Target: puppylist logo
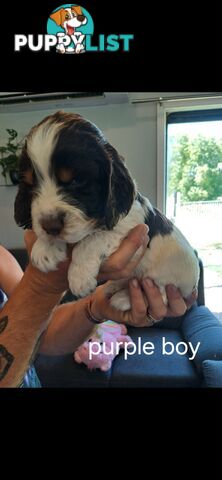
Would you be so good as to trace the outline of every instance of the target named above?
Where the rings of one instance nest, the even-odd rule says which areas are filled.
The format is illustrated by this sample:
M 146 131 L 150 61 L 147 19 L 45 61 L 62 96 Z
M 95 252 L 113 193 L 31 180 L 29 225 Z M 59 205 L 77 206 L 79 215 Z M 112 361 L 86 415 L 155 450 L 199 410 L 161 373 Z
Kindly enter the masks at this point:
M 50 15 L 47 22 L 47 35 L 38 34 L 36 39 L 33 34 L 23 35 L 25 34 L 16 34 L 14 48 L 15 52 L 20 52 L 25 47 L 34 52 L 43 51 L 47 52 L 55 49 L 57 53 L 66 54 L 78 54 L 86 52 L 113 52 L 120 51 L 129 52 L 131 42 L 134 38 L 133 34 L 112 34 L 106 35 L 101 33 L 96 40 L 93 36 L 94 30 L 94 23 L 92 17 L 86 9 L 76 4 L 64 4 L 54 10 Z

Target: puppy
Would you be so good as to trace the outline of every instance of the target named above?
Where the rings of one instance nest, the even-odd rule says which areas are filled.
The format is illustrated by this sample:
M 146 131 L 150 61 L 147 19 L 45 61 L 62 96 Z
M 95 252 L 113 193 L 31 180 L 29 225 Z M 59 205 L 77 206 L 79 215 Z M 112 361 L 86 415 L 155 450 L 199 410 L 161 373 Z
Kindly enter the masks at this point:
M 81 7 L 72 5 L 71 7 L 62 8 L 51 14 L 50 17 L 56 24 L 64 29 L 66 35 L 72 36 L 75 35 L 76 39 L 79 39 L 75 48 L 75 53 L 79 53 L 84 50 L 84 45 L 81 43 L 80 38 L 82 38 L 81 32 L 75 30 L 76 28 L 86 24 L 87 23 L 87 19 L 83 13 Z M 57 46 L 57 50 L 61 53 L 65 53 L 66 49 L 64 45 L 62 44 Z M 73 48 L 68 48 L 67 51 L 74 50 Z
M 199 263 L 194 251 L 177 227 L 161 213 L 151 205 L 150 201 L 139 193 L 123 159 L 95 125 L 78 115 L 60 112 L 47 117 L 31 130 L 27 137 L 20 159 L 20 183 L 15 202 L 15 219 L 18 225 L 24 228 L 33 228 L 38 238 L 32 249 L 31 259 L 34 265 L 44 272 L 55 270 L 59 262 L 65 260 L 67 244 L 74 244 L 72 261 L 69 268 L 68 275 L 70 289 L 77 296 L 85 296 L 96 288 L 98 272 L 103 261 L 117 249 L 121 241 L 135 225 L 145 222 L 149 227 L 150 240 L 146 253 L 132 274 L 140 279 L 150 277 L 160 289 L 164 299 L 165 286 L 172 283 L 179 288 L 184 298 L 188 297 L 198 284 L 199 274 Z M 115 281 L 110 284 L 109 289 L 113 295 L 111 301 L 112 305 L 121 310 L 130 309 L 130 299 L 126 281 Z

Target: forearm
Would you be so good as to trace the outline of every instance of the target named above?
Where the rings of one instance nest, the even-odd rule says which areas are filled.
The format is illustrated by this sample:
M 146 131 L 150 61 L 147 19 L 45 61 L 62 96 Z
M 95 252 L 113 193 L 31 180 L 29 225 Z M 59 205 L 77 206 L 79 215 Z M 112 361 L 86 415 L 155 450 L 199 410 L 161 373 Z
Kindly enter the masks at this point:
M 52 293 L 42 294 L 29 283 L 29 276 L 25 274 L 21 281 L 13 293 L 13 294 L 0 313 L 0 387 L 17 387 L 20 383 L 28 367 L 31 363 L 40 337 L 47 326 L 54 306 L 59 302 L 62 294 L 56 293 Z
M 17 261 L 4 247 L 0 246 L 0 287 L 5 293 L 9 297 L 11 295 L 23 276 L 23 272 L 20 266 Z
M 42 336 L 40 345 L 39 352 L 49 355 L 62 355 L 74 352 L 86 339 L 91 333 L 94 327 L 93 323 L 87 318 L 86 311 L 88 297 L 87 297 L 74 303 L 68 303 L 58 306 L 54 311 L 51 318 L 51 321 L 47 329 Z

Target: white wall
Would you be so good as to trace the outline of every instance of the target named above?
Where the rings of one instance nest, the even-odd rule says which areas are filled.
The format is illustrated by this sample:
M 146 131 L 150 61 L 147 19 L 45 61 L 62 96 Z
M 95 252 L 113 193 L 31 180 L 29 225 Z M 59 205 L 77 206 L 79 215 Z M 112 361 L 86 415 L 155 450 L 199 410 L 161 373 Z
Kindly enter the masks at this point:
M 150 198 L 151 202 L 156 203 L 156 124 L 157 120 L 156 111 L 156 105 L 152 103 L 142 104 L 126 104 L 91 107 L 82 107 L 74 110 L 68 109 L 63 109 L 69 111 L 75 111 L 92 121 L 103 131 L 108 139 L 126 159 L 126 163 L 137 183 L 139 190 L 144 194 Z M 14 220 L 14 199 L 17 191 L 17 187 L 8 187 L 0 186 L 0 243 L 8 248 L 19 247 L 23 246 L 23 233 L 22 229 L 18 228 Z M 54 110 L 14 113 L 0 113 L 0 145 L 4 145 L 7 135 L 5 131 L 6 128 L 13 128 L 17 130 L 19 139 L 23 137 L 33 125 L 37 123 L 48 114 L 53 113 Z

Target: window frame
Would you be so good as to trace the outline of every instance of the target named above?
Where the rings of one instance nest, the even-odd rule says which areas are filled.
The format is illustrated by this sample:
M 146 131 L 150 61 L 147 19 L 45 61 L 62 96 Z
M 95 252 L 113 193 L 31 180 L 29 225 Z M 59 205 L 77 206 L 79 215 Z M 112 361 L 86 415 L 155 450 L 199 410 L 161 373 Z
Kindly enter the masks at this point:
M 208 98 L 196 99 L 173 100 L 161 101 L 157 104 L 157 208 L 166 214 L 166 208 L 167 178 L 167 116 L 169 113 L 196 110 L 209 110 L 222 108 L 222 97 L 213 98 L 209 97 Z

